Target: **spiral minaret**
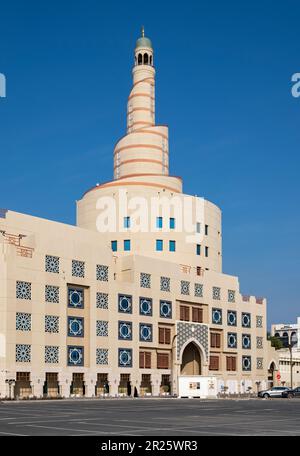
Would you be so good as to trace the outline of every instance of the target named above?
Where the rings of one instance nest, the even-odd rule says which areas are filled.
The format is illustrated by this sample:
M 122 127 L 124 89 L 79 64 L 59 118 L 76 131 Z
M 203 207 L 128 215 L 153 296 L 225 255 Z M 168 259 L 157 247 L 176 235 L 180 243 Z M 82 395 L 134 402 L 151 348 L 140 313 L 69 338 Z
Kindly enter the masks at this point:
M 169 176 L 169 161 L 168 130 L 168 126 L 155 125 L 155 79 L 154 56 L 153 48 L 150 39 L 146 38 L 142 28 L 142 36 L 137 40 L 135 48 L 133 73 L 133 85 L 128 98 L 127 109 L 127 134 L 119 140 L 114 149 L 114 180 L 121 180 L 125 179 L 129 182 L 140 182 L 155 186 L 165 186 L 169 189 L 177 192 L 181 192 L 181 179 L 177 177 L 173 177 Z

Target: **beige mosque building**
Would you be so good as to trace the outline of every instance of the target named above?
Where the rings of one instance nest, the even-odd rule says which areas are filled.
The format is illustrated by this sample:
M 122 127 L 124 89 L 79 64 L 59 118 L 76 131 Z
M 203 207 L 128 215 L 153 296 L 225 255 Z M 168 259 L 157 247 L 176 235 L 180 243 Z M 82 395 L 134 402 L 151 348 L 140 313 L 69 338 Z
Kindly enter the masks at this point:
M 153 46 L 143 32 L 135 47 L 132 86 L 127 103 L 127 132 L 116 144 L 113 155 L 114 179 L 110 182 L 99 184 L 87 191 L 77 203 L 77 224 L 72 226 L 3 209 L 0 213 L 0 397 L 82 396 L 175 395 L 182 397 L 215 397 L 219 393 L 243 393 L 265 388 L 268 384 L 268 362 L 270 349 L 266 337 L 266 299 L 241 294 L 238 277 L 222 273 L 222 242 L 221 209 L 203 198 L 184 194 L 182 178 L 169 175 L 168 126 L 155 124 L 155 74 Z

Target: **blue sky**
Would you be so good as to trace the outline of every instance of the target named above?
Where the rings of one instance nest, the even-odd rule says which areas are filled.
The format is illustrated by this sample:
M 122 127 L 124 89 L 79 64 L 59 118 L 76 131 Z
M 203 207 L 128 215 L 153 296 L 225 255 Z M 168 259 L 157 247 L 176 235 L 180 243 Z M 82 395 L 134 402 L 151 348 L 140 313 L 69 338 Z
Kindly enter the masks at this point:
M 154 45 L 157 74 L 156 85 L 157 123 L 169 124 L 170 131 L 171 173 L 183 175 L 185 192 L 203 196 L 221 206 L 223 213 L 223 248 L 224 272 L 239 276 L 242 293 L 268 297 L 269 323 L 293 321 L 300 312 L 298 284 L 300 267 L 299 216 L 299 188 L 300 98 L 291 97 L 291 75 L 300 71 L 299 1 L 276 2 L 267 0 L 237 1 L 126 1 L 105 2 L 90 0 L 41 2 L 12 0 L 1 4 L 0 53 L 0 71 L 7 77 L 7 99 L 0 98 L 0 150 L 1 158 L 0 207 L 69 223 L 75 223 L 75 200 L 97 182 L 112 179 L 112 154 L 115 141 L 125 133 L 126 102 L 130 87 L 134 45 L 142 24 Z

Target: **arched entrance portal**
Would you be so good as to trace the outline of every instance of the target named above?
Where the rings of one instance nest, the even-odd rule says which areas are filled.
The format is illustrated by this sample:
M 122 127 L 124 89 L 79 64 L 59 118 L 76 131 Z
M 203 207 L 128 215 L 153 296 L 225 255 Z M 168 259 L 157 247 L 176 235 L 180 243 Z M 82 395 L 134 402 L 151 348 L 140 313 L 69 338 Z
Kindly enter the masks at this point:
M 181 371 L 181 375 L 201 375 L 201 359 L 198 347 L 192 342 L 190 342 L 185 348 L 182 357 Z
M 268 379 L 269 387 L 273 387 L 274 386 L 276 382 L 275 375 L 276 367 L 274 361 L 273 362 L 272 361 L 268 370 Z

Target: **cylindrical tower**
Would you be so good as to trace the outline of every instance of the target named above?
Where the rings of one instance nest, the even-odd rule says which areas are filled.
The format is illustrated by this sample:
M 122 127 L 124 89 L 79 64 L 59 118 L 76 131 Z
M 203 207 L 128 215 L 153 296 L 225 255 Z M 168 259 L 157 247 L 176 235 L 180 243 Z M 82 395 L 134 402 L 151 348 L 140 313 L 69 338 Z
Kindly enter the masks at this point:
M 127 111 L 127 135 L 119 140 L 115 147 L 114 154 L 114 179 L 118 180 L 124 178 L 139 178 L 145 181 L 145 176 L 153 176 L 153 180 L 157 183 L 157 176 L 164 176 L 163 182 L 166 182 L 165 176 L 169 176 L 169 163 L 168 130 L 167 126 L 155 126 L 155 79 L 154 54 L 151 41 L 144 34 L 144 29 L 142 29 L 142 36 L 137 40 L 134 53 L 133 82 L 133 86 L 128 98 Z M 174 187 L 174 178 L 169 178 L 172 182 L 170 187 L 177 191 L 181 191 L 181 182 L 177 180 Z

